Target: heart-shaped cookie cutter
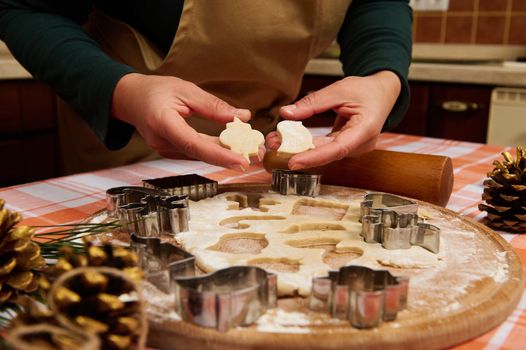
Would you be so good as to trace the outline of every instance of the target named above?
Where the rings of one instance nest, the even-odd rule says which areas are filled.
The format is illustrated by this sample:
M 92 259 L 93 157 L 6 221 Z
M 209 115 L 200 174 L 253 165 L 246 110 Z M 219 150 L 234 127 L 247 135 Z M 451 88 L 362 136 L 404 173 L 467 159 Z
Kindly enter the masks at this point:
M 215 196 L 217 194 L 218 186 L 218 182 L 196 174 L 188 174 L 186 175 L 182 175 L 143 180 L 143 185 L 144 187 L 167 193 L 171 195 L 181 196 L 185 195 L 189 197 L 190 200 L 197 201 L 206 198 Z
M 134 232 L 138 235 L 146 237 L 152 236 L 156 237 L 163 233 L 172 235 L 179 232 L 183 232 L 188 230 L 188 222 L 190 218 L 188 203 L 188 196 L 171 195 L 165 192 L 155 190 L 136 186 L 125 186 L 112 188 L 106 191 L 107 212 L 109 217 L 118 218 L 121 224 L 122 230 L 130 233 Z
M 293 195 L 314 197 L 319 195 L 321 187 L 321 175 L 311 174 L 304 172 L 279 169 L 274 169 L 272 172 L 272 183 L 271 187 L 273 191 L 280 193 L 282 195 Z
M 163 242 L 158 238 L 152 237 L 140 237 L 131 234 L 131 247 L 139 256 L 140 267 L 145 271 L 146 279 L 165 292 L 175 296 L 175 310 L 184 320 L 200 326 L 214 328 L 221 332 L 227 331 L 230 327 L 249 325 L 253 323 L 270 308 L 277 306 L 277 276 L 262 269 L 254 266 L 233 266 L 203 275 L 196 275 L 195 256 L 169 243 Z
M 312 311 L 329 313 L 332 317 L 349 321 L 354 328 L 371 328 L 379 326 L 382 321 L 391 321 L 396 319 L 398 312 L 406 307 L 409 282 L 409 277 L 395 277 L 387 270 L 376 270 L 361 266 L 342 266 L 339 271 L 330 271 L 328 277 L 315 277 L 312 281 L 312 289 L 309 299 L 309 307 Z
M 394 195 L 380 192 L 366 193 L 364 200 L 361 204 L 361 217 L 362 229 L 361 234 L 366 242 L 371 243 L 381 243 L 384 248 L 389 249 L 409 249 L 413 245 L 422 247 L 434 253 L 438 253 L 440 246 L 440 229 L 436 226 L 420 222 L 417 212 L 418 206 L 416 202 Z

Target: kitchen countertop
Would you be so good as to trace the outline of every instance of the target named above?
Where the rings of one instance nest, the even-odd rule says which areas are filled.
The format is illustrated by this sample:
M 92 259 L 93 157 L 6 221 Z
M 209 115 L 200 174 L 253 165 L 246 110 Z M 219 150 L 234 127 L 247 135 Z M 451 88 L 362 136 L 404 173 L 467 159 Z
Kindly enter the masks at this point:
M 456 83 L 481 84 L 500 86 L 526 87 L 526 63 L 513 62 L 517 57 L 526 56 L 526 47 L 519 46 L 463 45 L 448 45 L 414 44 L 413 49 L 413 62 L 410 68 L 409 79 L 415 81 L 449 82 Z M 28 79 L 32 76 L 13 58 L 4 43 L 0 41 L 0 80 L 21 79 Z M 306 69 L 306 74 L 336 76 L 343 76 L 339 61 L 335 58 L 317 58 L 310 61 Z M 332 56 L 337 56 L 337 52 L 333 51 Z
M 526 87 L 526 63 L 506 62 L 468 63 L 420 62 L 416 61 L 410 65 L 409 80 L 414 81 L 424 81 L 473 84 L 482 84 L 500 86 Z M 318 58 L 310 61 L 306 69 L 306 74 L 333 76 L 343 76 L 340 62 L 336 59 L 326 59 Z

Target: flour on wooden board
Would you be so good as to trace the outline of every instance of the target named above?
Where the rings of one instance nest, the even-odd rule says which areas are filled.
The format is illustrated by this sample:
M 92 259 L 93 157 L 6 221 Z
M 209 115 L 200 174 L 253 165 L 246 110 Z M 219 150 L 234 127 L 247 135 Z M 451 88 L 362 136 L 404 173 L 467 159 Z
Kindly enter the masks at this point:
M 506 253 L 484 248 L 491 244 L 475 233 L 475 229 L 457 219 L 444 218 L 442 213 L 432 208 L 424 208 L 428 223 L 441 227 L 441 245 L 439 255 L 416 246 L 405 250 L 386 250 L 379 244 L 365 243 L 360 235 L 361 225 L 358 221 L 360 199 L 344 200 L 329 195 L 313 198 L 286 196 L 270 193 L 246 196 L 239 193 L 225 193 L 205 200 L 190 203 L 192 218 L 189 231 L 178 234 L 175 239 L 185 249 L 196 256 L 196 261 L 201 269 L 208 272 L 234 265 L 254 265 L 276 272 L 278 276 L 278 291 L 280 296 L 298 295 L 305 297 L 310 293 L 312 277 L 326 275 L 329 269 L 337 269 L 338 265 L 362 265 L 377 269 L 389 269 L 394 275 L 410 275 L 409 301 L 407 309 L 399 313 L 399 319 L 403 321 L 408 313 L 413 318 L 431 314 L 459 310 L 464 307 L 460 301 L 474 284 L 489 280 L 499 284 L 508 278 Z M 268 311 L 256 324 L 259 331 L 270 332 L 304 333 L 306 328 L 317 325 L 301 309 L 292 313 L 277 309 Z M 166 312 L 164 317 L 175 320 Z

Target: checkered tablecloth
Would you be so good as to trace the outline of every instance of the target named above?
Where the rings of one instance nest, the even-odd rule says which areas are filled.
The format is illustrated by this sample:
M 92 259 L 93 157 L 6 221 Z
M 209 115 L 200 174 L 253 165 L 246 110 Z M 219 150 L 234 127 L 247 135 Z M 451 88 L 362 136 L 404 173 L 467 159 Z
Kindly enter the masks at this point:
M 0 198 L 5 199 L 9 208 L 21 212 L 27 225 L 51 225 L 77 222 L 82 219 L 105 207 L 105 192 L 108 188 L 127 185 L 140 185 L 143 179 L 179 174 L 196 173 L 224 183 L 257 182 L 270 182 L 270 175 L 258 165 L 251 166 L 245 174 L 195 161 L 163 159 L 105 170 L 52 179 L 0 189 Z M 385 133 L 380 138 L 377 148 L 403 152 L 423 153 L 448 156 L 452 158 L 455 178 L 453 193 L 446 207 L 463 215 L 479 220 L 485 215 L 477 210 L 483 188 L 483 182 L 487 172 L 491 170 L 493 160 L 502 159 L 501 152 L 509 149 L 480 144 Z M 526 294 L 524 294 L 518 306 L 505 322 L 493 330 L 456 348 L 464 350 L 485 349 L 526 349 Z M 526 259 L 526 235 L 501 234 L 511 244 L 524 263 Z M 314 134 L 323 134 L 325 129 L 313 129 Z

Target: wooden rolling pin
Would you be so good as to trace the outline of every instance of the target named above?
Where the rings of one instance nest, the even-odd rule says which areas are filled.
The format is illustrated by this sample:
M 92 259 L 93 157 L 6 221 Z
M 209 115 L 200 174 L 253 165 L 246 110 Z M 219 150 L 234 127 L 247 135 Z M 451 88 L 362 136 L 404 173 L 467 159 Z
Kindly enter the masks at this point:
M 377 191 L 392 193 L 417 199 L 442 206 L 447 204 L 452 191 L 454 177 L 451 159 L 448 157 L 424 154 L 406 153 L 382 150 L 376 150 L 356 158 L 346 158 L 321 167 L 306 170 L 315 173 L 322 174 L 322 184 L 345 186 Z M 263 163 L 265 168 L 269 173 L 274 169 L 287 169 L 288 159 L 277 157 L 275 150 L 266 153 Z

